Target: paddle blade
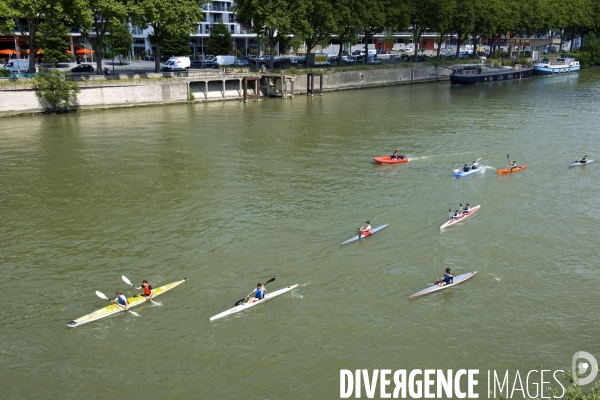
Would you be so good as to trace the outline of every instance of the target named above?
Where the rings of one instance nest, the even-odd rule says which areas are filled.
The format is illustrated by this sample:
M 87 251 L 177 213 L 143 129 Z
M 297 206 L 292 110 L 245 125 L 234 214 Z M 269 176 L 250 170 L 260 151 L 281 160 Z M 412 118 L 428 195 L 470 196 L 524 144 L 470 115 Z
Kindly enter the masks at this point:
M 511 160 L 510 159 L 509 154 L 507 154 L 507 159 Z
M 266 282 L 265 285 L 276 280 L 276 278 L 272 278 Z
M 127 284 L 131 286 L 135 286 L 129 281 L 129 279 L 123 275 L 122 276 L 122 280 Z
M 127 310 L 129 313 L 137 317 L 139 317 L 141 316 L 137 313 L 133 311 L 129 310 Z
M 105 300 L 110 300 L 101 292 L 97 291 L 95 292 L 97 296 Z
M 235 301 L 235 306 L 239 306 L 245 299 L 244 297 L 243 299 L 241 299 L 236 302 Z

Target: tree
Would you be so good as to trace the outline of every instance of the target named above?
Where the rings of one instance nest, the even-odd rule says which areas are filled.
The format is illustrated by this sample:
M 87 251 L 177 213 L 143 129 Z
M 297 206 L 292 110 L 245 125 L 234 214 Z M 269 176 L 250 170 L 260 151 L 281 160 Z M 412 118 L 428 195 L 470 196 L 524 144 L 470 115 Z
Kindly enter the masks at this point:
M 306 48 L 306 57 L 305 66 L 308 67 L 310 60 L 310 55 L 313 49 L 319 44 L 326 45 L 329 41 L 336 26 L 332 4 L 329 0 L 305 0 L 297 3 L 301 6 L 296 10 L 300 13 L 294 24 L 300 38 L 304 40 Z
M 30 50 L 29 67 L 29 72 L 36 72 L 35 61 L 37 51 L 45 46 L 48 36 L 54 32 L 54 26 L 62 23 L 66 23 L 84 26 L 91 21 L 91 17 L 86 0 L 4 0 L 4 4 L 1 8 L 6 8 L 17 30 L 26 42 Z
M 220 24 L 214 26 L 210 33 L 207 44 L 207 53 L 215 55 L 227 55 L 231 53 L 233 49 L 232 38 L 228 28 L 222 23 L 218 23 Z
M 47 27 L 46 21 L 40 25 L 40 31 L 49 31 L 47 36 L 46 43 L 43 50 L 44 58 L 45 62 L 55 63 L 67 61 L 72 57 L 66 52 L 69 48 L 69 29 L 62 23 L 51 24 Z
M 202 11 L 200 7 L 200 3 L 196 0 L 133 0 L 133 24 L 144 28 L 151 27 L 153 32 L 149 36 L 150 42 L 156 46 L 155 59 L 155 72 L 159 72 L 162 47 L 166 38 L 176 36 L 184 33 L 188 35 L 193 31 L 198 30 L 198 24 L 202 19 Z
M 122 23 L 116 18 L 110 21 L 110 34 L 107 38 L 106 42 L 107 46 L 111 49 L 113 56 L 118 53 L 119 57 L 126 55 L 131 48 L 133 41 L 132 35 L 130 31 L 128 23 Z
M 33 79 L 36 93 L 41 105 L 48 111 L 58 111 L 56 110 L 67 108 L 76 101 L 77 94 L 80 90 L 76 83 L 67 79 L 67 73 L 59 71 L 55 68 L 51 68 L 47 72 L 43 72 L 35 75 Z
M 189 34 L 184 32 L 179 32 L 176 34 L 167 36 L 163 44 L 163 54 L 170 56 L 185 56 L 190 54 L 190 45 Z
M 96 56 L 96 68 L 97 74 L 101 74 L 102 68 L 103 52 L 105 47 L 104 43 L 108 34 L 113 29 L 119 29 L 122 24 L 128 19 L 131 11 L 127 4 L 127 0 L 87 0 L 89 9 L 92 14 L 92 23 L 83 25 L 82 28 L 82 34 L 91 44 Z
M 247 26 L 251 27 L 252 32 L 265 39 L 266 43 L 269 48 L 269 68 L 273 68 L 274 56 L 274 50 L 278 42 L 289 34 L 292 26 L 293 8 L 293 3 L 289 0 L 236 0 L 234 8 L 237 21 Z
M 333 7 L 336 11 L 334 14 L 335 27 L 333 32 L 337 37 L 340 43 L 340 48 L 338 54 L 338 65 L 341 65 L 342 59 L 343 46 L 348 43 L 352 45 L 358 43 L 358 34 L 360 29 L 361 21 L 356 2 L 356 0 L 333 0 Z

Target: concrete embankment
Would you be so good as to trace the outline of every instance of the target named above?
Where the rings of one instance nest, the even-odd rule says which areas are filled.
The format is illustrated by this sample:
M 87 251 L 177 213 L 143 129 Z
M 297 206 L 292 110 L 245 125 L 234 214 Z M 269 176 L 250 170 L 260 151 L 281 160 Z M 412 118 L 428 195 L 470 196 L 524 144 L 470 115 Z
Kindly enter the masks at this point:
M 190 71 L 179 73 L 118 74 L 114 76 L 92 75 L 74 76 L 81 90 L 74 105 L 74 109 L 91 109 L 139 106 L 238 99 L 243 99 L 243 78 L 258 75 L 242 74 L 236 71 L 223 77 L 218 71 Z M 323 91 L 351 89 L 435 81 L 448 79 L 450 71 L 444 68 L 432 66 L 423 66 L 416 68 L 389 68 L 323 73 Z M 0 83 L 0 116 L 40 113 L 45 110 L 36 96 L 33 83 L 23 83 L 23 78 L 16 81 L 7 80 Z M 306 75 L 286 75 L 288 82 L 294 81 L 294 94 L 307 93 Z M 266 86 L 276 88 L 275 80 L 263 78 L 260 85 L 264 95 Z M 319 88 L 318 76 L 315 80 L 315 87 Z

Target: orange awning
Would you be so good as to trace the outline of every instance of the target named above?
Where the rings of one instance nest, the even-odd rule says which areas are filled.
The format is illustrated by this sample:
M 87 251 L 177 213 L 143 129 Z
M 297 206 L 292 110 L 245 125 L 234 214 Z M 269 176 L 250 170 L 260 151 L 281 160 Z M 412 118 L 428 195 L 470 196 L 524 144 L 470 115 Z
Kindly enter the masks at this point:
M 35 53 L 38 54 L 36 55 L 43 54 L 43 49 L 37 49 L 39 50 Z M 29 54 L 30 54 L 30 49 L 26 49 L 26 53 Z
M 0 55 L 13 55 L 18 53 L 14 50 L 10 49 L 2 49 L 4 50 L 0 50 Z
M 79 55 L 91 55 L 89 54 L 94 53 L 94 51 L 89 49 L 78 49 L 80 50 L 76 50 L 76 54 Z

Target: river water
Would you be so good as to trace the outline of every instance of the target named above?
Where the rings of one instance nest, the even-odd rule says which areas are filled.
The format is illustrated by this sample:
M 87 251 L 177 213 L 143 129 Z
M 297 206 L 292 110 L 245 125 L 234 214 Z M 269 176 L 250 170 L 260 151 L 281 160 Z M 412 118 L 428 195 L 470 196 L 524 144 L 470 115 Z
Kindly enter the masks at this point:
M 468 87 L 451 87 L 447 82 L 328 93 L 320 97 L 243 103 L 233 102 L 140 108 L 3 119 L 0 140 L 2 310 L 0 321 L 0 398 L 30 398 L 261 399 L 340 398 L 340 369 L 480 369 L 482 382 L 487 370 L 571 369 L 571 356 L 581 349 L 600 357 L 597 335 L 599 222 L 597 164 L 567 169 L 568 164 L 586 154 L 598 159 L 600 75 L 597 70 L 572 75 Z M 135 309 L 141 317 L 120 314 L 70 330 L 64 323 L 107 305 L 93 293 L 98 290 L 112 297 L 117 289 L 133 294 L 121 280 L 123 274 L 138 286 L 144 278 L 156 287 L 186 277 L 188 282 L 156 299 L 162 306 L 145 304 Z M 297 289 L 254 309 L 211 323 L 208 318 L 234 306 L 234 302 L 273 276 L 270 291 L 299 283 Z M 462 285 L 412 301 L 407 298 L 439 277 L 447 266 L 457 274 L 478 270 L 478 275 Z M 508 155 L 527 170 L 499 176 L 494 170 L 455 180 L 451 170 L 480 157 L 482 165 L 505 169 Z M 450 209 L 467 202 L 482 207 L 472 218 L 440 232 Z M 372 156 L 389 154 L 396 148 L 412 157 L 408 164 L 388 166 L 372 164 Z M 373 226 L 390 225 L 370 238 L 342 246 L 368 218 Z

